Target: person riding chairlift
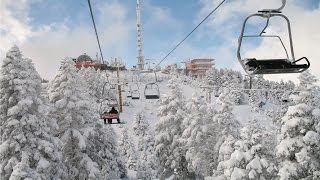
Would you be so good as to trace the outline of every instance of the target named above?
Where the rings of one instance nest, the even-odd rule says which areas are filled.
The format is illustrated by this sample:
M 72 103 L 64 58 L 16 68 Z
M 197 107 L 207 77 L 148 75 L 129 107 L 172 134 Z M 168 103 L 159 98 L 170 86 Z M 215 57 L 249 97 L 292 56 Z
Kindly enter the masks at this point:
M 118 114 L 118 111 L 114 108 L 116 107 L 112 107 L 110 111 L 108 112 L 104 112 L 107 113 L 114 114 Z M 112 119 L 108 119 L 108 122 L 112 122 Z M 104 119 L 104 124 L 106 124 L 106 119 Z M 118 123 L 120 123 L 120 119 L 117 119 Z

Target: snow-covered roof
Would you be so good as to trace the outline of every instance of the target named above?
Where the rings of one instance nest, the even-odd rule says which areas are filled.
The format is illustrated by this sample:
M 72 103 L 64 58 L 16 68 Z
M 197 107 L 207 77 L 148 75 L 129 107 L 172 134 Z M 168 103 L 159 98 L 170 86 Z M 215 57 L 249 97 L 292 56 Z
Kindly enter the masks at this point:
M 92 61 L 92 58 L 89 56 L 85 54 L 81 55 L 77 58 L 77 61 L 83 62 L 86 61 Z

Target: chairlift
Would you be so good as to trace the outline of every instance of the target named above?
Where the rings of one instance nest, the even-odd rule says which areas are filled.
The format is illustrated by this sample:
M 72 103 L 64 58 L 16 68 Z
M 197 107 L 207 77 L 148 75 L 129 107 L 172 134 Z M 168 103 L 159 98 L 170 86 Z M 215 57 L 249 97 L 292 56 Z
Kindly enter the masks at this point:
M 155 83 L 149 83 L 145 85 L 144 93 L 145 99 L 159 99 L 160 97 L 160 93 L 158 85 Z
M 131 99 L 136 100 L 140 99 L 140 95 L 139 90 L 134 90 L 132 91 L 131 92 Z
M 127 98 L 131 98 L 132 96 L 132 92 L 129 90 L 130 91 L 126 91 L 126 96 Z
M 258 74 L 270 74 L 293 73 L 300 73 L 306 70 L 310 67 L 310 62 L 305 56 L 299 59 L 295 59 L 293 47 L 293 43 L 292 38 L 290 22 L 288 18 L 284 15 L 283 15 L 281 11 L 284 7 L 286 3 L 286 0 L 282 0 L 282 6 L 277 9 L 265 9 L 258 12 L 247 17 L 244 22 L 239 39 L 238 43 L 238 47 L 237 54 L 238 60 L 247 74 L 251 75 Z M 279 40 L 286 54 L 286 58 L 262 59 L 257 59 L 253 57 L 247 58 L 242 58 L 240 53 L 241 47 L 244 38 L 275 38 Z M 279 17 L 285 19 L 287 23 L 289 39 L 290 53 L 291 58 L 289 58 L 288 52 L 281 38 L 277 35 L 264 35 L 265 31 L 269 24 L 270 19 L 274 17 Z M 244 33 L 246 28 L 246 24 L 248 20 L 253 17 L 258 17 L 266 19 L 266 24 L 262 31 L 257 35 L 245 35 Z M 306 63 L 302 63 L 303 60 Z M 302 62 L 298 64 L 298 62 Z
M 116 85 L 112 83 L 111 85 L 110 83 L 110 89 L 114 89 L 112 90 L 116 89 Z
M 104 99 L 100 104 L 99 115 L 100 113 L 100 119 L 103 119 L 105 124 L 108 119 L 108 124 L 112 124 L 112 120 L 115 119 L 117 120 L 117 124 L 120 124 L 120 115 L 115 109 L 115 112 L 112 111 L 112 107 L 113 108 L 117 107 L 113 101 L 115 100 L 109 99 Z M 109 110 L 110 108 L 111 106 L 111 111 Z

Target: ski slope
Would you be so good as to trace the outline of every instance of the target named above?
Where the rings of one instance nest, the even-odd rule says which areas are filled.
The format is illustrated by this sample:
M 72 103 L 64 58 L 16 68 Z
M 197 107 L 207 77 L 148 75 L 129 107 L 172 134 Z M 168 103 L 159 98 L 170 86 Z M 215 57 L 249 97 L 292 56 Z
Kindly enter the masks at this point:
M 112 124 L 118 137 L 120 136 L 122 128 L 127 127 L 129 133 L 134 140 L 135 148 L 137 148 L 138 142 L 138 137 L 134 135 L 132 128 L 135 114 L 139 112 L 143 112 L 147 121 L 149 122 L 151 131 L 153 131 L 159 119 L 157 116 L 158 109 L 160 104 L 161 97 L 169 93 L 169 89 L 166 86 L 170 77 L 163 78 L 163 81 L 157 83 L 159 87 L 160 93 L 160 100 L 149 100 L 145 99 L 144 94 L 144 88 L 147 83 L 153 82 L 152 77 L 154 75 L 149 75 L 150 79 L 146 81 L 142 80 L 138 81 L 129 81 L 128 84 L 129 86 L 139 83 L 140 100 L 135 100 L 126 97 L 125 93 L 126 92 L 122 93 L 123 101 L 128 103 L 130 106 L 123 106 L 123 111 L 120 116 L 121 121 L 125 121 L 125 124 Z M 255 119 L 259 121 L 270 133 L 276 130 L 271 121 L 265 114 L 264 116 L 264 111 L 271 108 L 276 108 L 276 106 L 269 104 L 265 105 L 259 112 L 252 112 L 250 105 L 243 105 L 235 106 L 233 110 L 233 114 L 240 123 L 244 125 L 250 120 Z M 186 99 L 191 99 L 193 92 L 198 92 L 201 96 L 205 96 L 200 87 L 192 87 L 192 83 L 183 83 L 183 80 L 180 85 L 184 95 Z M 128 170 L 128 179 L 136 179 L 136 172 L 132 170 Z M 217 97 L 212 96 L 211 102 L 214 103 L 217 99 Z M 129 74 L 120 74 L 121 77 L 127 76 Z M 143 77 L 148 76 L 148 75 L 140 75 Z M 108 123 L 104 126 L 110 126 Z M 161 77 L 161 74 L 156 75 Z M 136 157 L 139 157 L 138 153 Z

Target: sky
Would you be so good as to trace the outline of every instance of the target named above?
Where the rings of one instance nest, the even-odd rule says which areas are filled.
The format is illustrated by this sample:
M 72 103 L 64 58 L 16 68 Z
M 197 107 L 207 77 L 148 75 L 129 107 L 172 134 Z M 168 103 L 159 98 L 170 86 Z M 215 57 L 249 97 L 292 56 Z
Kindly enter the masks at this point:
M 98 48 L 91 19 L 87 0 L 0 0 L 0 31 L 1 35 L 0 52 L 1 61 L 5 56 L 5 52 L 14 45 L 18 46 L 26 58 L 32 59 L 38 71 L 43 78 L 52 79 L 59 69 L 60 61 L 66 57 L 76 57 L 85 53 L 95 58 Z M 231 68 L 243 72 L 237 58 L 238 38 L 245 18 L 261 9 L 276 8 L 281 5 L 281 0 L 226 0 L 224 4 L 206 21 L 175 51 L 161 64 L 162 66 L 173 63 L 180 63 L 191 58 L 213 58 L 217 68 Z M 153 59 L 152 63 L 157 63 L 169 52 L 213 9 L 223 0 L 141 0 L 143 54 L 146 59 Z M 103 55 L 106 61 L 116 57 L 122 59 L 129 68 L 137 63 L 136 0 L 91 0 L 92 8 L 100 38 Z M 288 0 L 283 12 L 290 20 L 292 29 L 294 50 L 296 58 L 307 56 L 311 63 L 310 71 L 320 79 L 320 33 L 320 0 Z M 248 40 L 241 51 L 244 56 L 274 57 L 284 52 L 273 43 L 265 40 L 254 41 Z M 287 28 L 285 22 L 275 18 L 267 29 L 267 33 L 274 33 L 287 40 Z M 266 79 L 279 80 L 292 80 L 296 82 L 298 74 L 282 75 L 266 75 Z M 248 26 L 248 32 L 257 32 L 261 29 L 263 22 L 259 19 L 253 19 Z

